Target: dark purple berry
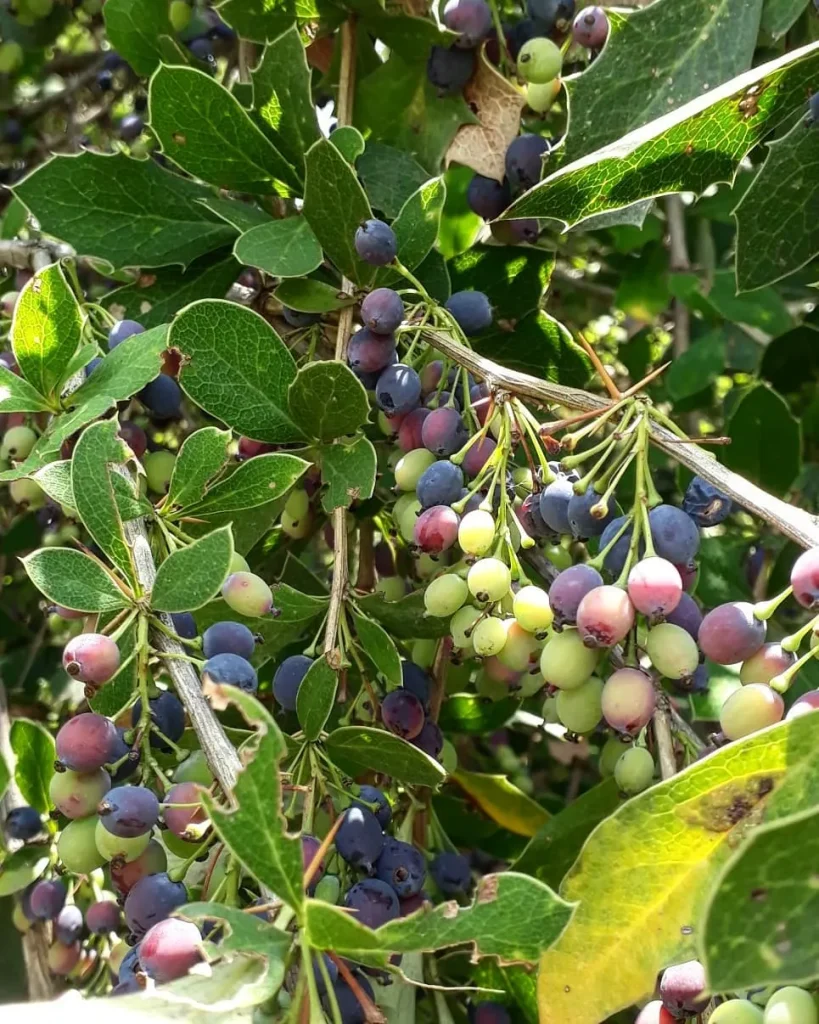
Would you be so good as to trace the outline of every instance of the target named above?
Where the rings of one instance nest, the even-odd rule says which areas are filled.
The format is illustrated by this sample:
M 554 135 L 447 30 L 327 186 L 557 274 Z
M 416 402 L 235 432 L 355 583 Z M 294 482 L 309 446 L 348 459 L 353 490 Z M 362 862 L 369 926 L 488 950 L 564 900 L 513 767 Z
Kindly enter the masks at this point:
M 434 881 L 444 895 L 451 895 L 464 894 L 469 890 L 471 883 L 471 876 L 470 863 L 468 858 L 460 854 L 449 852 L 443 852 L 434 858 L 430 865 L 430 872 Z
M 687 488 L 682 503 L 682 510 L 700 527 L 710 527 L 722 523 L 730 514 L 732 510 L 732 499 L 718 490 L 715 486 L 697 475 L 692 479 Z
M 351 339 L 348 347 L 347 356 L 349 366 L 356 372 L 371 373 L 382 371 L 396 362 L 397 356 L 394 338 L 392 335 L 383 335 L 377 334 L 365 327 L 355 333 Z
M 344 896 L 344 906 L 354 912 L 353 916 L 363 925 L 375 929 L 399 916 L 399 904 L 397 896 L 392 886 L 378 879 L 367 878 L 353 886 Z
M 165 872 L 145 876 L 133 885 L 126 898 L 124 909 L 127 924 L 134 936 L 139 939 L 157 922 L 166 918 L 178 907 L 187 902 L 187 893 L 183 883 L 172 881 Z
M 343 821 L 335 837 L 336 850 L 345 862 L 370 873 L 382 850 L 384 840 L 382 827 L 374 814 L 361 804 L 351 806 L 345 813 Z
M 476 173 L 470 181 L 467 190 L 467 202 L 471 210 L 479 216 L 487 220 L 493 220 L 502 214 L 506 208 L 510 205 L 512 197 L 508 182 L 505 178 L 500 183 L 494 179 Z
M 108 349 L 112 350 L 128 338 L 137 334 L 143 333 L 146 329 L 141 324 L 133 320 L 126 319 L 116 323 L 110 330 L 108 336 Z
M 157 420 L 167 420 L 179 417 L 181 413 L 182 392 L 175 379 L 161 372 L 158 377 L 149 383 L 136 396 Z
M 473 49 L 478 46 L 489 33 L 492 26 L 492 15 L 491 10 L 485 0 L 449 0 L 444 10 L 443 19 L 444 23 L 449 30 L 460 34 L 455 46 L 466 49 Z
M 391 335 L 400 325 L 404 317 L 404 306 L 400 295 L 391 288 L 381 287 L 369 293 L 361 303 L 361 319 L 365 326 L 378 335 Z
M 163 735 L 173 743 L 177 743 L 183 735 L 185 726 L 185 712 L 181 701 L 171 691 L 164 691 L 154 698 L 149 698 L 149 711 L 152 722 Z M 150 739 L 151 746 L 155 749 L 170 753 L 172 749 L 162 738 L 152 731 Z M 133 707 L 131 718 L 132 726 L 136 727 L 140 721 L 142 709 L 141 699 L 137 699 Z
M 152 791 L 142 786 L 124 786 L 114 788 L 104 797 L 98 808 L 99 817 L 105 829 L 113 835 L 123 838 L 135 838 L 150 831 L 159 819 L 159 801 Z
M 434 45 L 431 49 L 427 64 L 427 77 L 441 97 L 455 95 L 461 92 L 474 73 L 476 66 L 476 55 L 474 50 L 464 49 L 453 46 L 449 48 Z
M 202 669 L 202 681 L 219 684 L 236 686 L 243 691 L 249 693 L 255 693 L 258 688 L 258 677 L 255 669 L 246 659 L 234 654 L 227 653 L 217 655 L 207 660 Z
M 141 135 L 145 127 L 143 118 L 139 115 L 135 113 L 125 115 L 120 121 L 118 128 L 120 137 L 125 141 L 133 141 Z
M 57 917 L 64 906 L 67 894 L 66 885 L 60 880 L 41 880 L 34 885 L 29 895 L 29 905 L 32 915 L 39 920 L 52 920 Z
M 401 665 L 402 675 L 402 687 L 414 694 L 420 701 L 426 714 L 429 708 L 429 703 L 432 684 L 432 680 L 426 671 L 411 661 L 403 661 Z
M 280 706 L 289 711 L 295 711 L 299 687 L 313 662 L 310 658 L 304 655 L 294 655 L 285 659 L 278 668 L 274 676 L 272 685 L 274 695 Z
M 80 940 L 83 932 L 84 924 L 82 912 L 76 905 L 70 904 L 61 909 L 54 923 L 54 933 L 57 940 L 64 945 L 69 946 Z
M 421 382 L 415 370 L 405 364 L 397 363 L 386 368 L 379 377 L 375 387 L 376 402 L 380 409 L 388 415 L 395 415 L 408 412 L 418 405 L 421 392 Z
M 492 308 L 488 298 L 484 293 L 472 290 L 466 290 L 452 294 L 446 302 L 445 307 L 453 317 L 465 335 L 469 337 L 478 334 L 490 326 L 492 322 Z
M 608 36 L 609 24 L 605 10 L 598 6 L 587 7 L 580 11 L 573 22 L 572 35 L 575 43 L 588 49 L 597 50 L 603 46 Z
M 110 720 L 101 715 L 88 712 L 76 716 L 68 720 L 60 729 L 56 737 L 56 753 L 58 759 L 64 767 L 83 774 L 94 772 L 114 759 L 113 755 L 118 746 L 119 736 L 116 728 Z
M 505 162 L 507 177 L 514 192 L 528 190 L 538 183 L 541 177 L 544 156 L 548 154 L 550 147 L 549 142 L 540 135 L 525 134 L 514 139 L 506 151 Z
M 382 791 L 374 786 L 363 784 L 359 786 L 359 799 L 353 802 L 353 806 L 374 805 L 366 808 L 373 813 L 382 829 L 386 829 L 391 821 L 392 813 L 391 805 Z
M 86 923 L 89 931 L 95 934 L 107 934 L 118 929 L 121 923 L 122 916 L 119 906 L 111 900 L 100 900 L 90 905 L 86 912 Z
M 355 236 L 354 243 L 357 254 L 365 262 L 374 266 L 384 266 L 390 263 L 395 259 L 398 249 L 397 239 L 391 227 L 384 222 L 376 219 L 370 219 L 361 224 L 357 230 Z
M 381 704 L 381 711 L 382 721 L 388 730 L 405 739 L 409 740 L 419 735 L 423 727 L 425 718 L 423 705 L 416 695 L 402 687 L 387 693 Z
M 234 654 L 249 661 L 254 652 L 256 644 L 255 636 L 248 627 L 241 623 L 229 621 L 222 621 L 213 624 L 205 630 L 202 639 L 204 657 L 208 659 L 220 654 Z
M 321 317 L 320 314 L 298 311 L 292 309 L 286 306 L 282 306 L 282 314 L 284 319 L 288 325 L 294 328 L 304 328 L 320 321 Z
M 42 830 L 42 822 L 40 813 L 34 808 L 29 806 L 22 806 L 11 809 L 6 816 L 5 825 L 5 831 L 8 839 L 26 842 L 37 836 Z
M 440 505 L 450 505 L 459 500 L 463 486 L 463 473 L 459 467 L 450 462 L 442 460 L 428 467 L 421 476 L 416 487 L 416 495 L 423 509 L 429 508 Z
M 438 760 L 443 749 L 444 739 L 442 732 L 437 723 L 427 719 L 421 731 L 411 742 L 429 756 Z
M 453 408 L 445 406 L 434 410 L 425 418 L 422 425 L 421 434 L 423 445 L 431 452 L 440 458 L 452 455 L 463 447 L 469 437 L 469 433 L 459 412 Z
M 382 851 L 375 866 L 376 877 L 393 888 L 397 896 L 404 898 L 417 894 L 422 889 L 426 874 L 426 869 L 423 855 L 412 845 L 393 838 L 389 837 L 385 839 Z

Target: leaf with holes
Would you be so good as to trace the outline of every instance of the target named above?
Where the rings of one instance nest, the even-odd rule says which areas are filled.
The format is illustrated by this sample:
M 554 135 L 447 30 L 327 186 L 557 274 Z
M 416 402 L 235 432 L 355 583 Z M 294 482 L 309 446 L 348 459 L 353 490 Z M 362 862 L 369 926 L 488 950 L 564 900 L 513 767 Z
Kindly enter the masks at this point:
M 649 197 L 684 191 L 699 193 L 717 182 L 730 182 L 744 156 L 798 108 L 819 73 L 819 43 L 814 43 L 757 67 L 685 104 L 672 112 L 638 128 L 614 142 L 563 166 L 513 203 L 500 220 L 547 216 L 571 226 L 593 215 L 622 208 Z M 642 61 L 645 68 L 651 61 Z

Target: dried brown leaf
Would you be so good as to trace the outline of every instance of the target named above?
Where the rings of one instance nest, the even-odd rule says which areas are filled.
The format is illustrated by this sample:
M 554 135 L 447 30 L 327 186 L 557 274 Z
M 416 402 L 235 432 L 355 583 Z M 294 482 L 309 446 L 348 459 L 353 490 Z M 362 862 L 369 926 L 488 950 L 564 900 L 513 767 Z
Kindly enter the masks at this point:
M 520 113 L 525 104 L 525 99 L 513 83 L 508 81 L 481 55 L 477 71 L 464 90 L 465 100 L 478 119 L 478 123 L 461 125 L 446 153 L 446 165 L 456 162 L 469 167 L 477 173 L 501 182 L 505 172 L 505 151 L 518 133 L 520 125 Z

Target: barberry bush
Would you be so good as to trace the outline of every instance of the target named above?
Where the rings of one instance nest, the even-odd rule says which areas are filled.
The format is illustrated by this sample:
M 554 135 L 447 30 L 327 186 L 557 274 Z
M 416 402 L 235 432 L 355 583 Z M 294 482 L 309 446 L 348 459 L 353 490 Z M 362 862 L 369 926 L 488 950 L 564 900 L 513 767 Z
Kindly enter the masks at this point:
M 364 0 L 4 0 L 0 5 L 0 797 L 0 929 L 8 1019 L 25 1019 L 21 1001 L 58 999 L 61 1013 L 307 1024 L 600 1024 L 816 1024 L 819 987 L 816 848 L 819 843 L 819 416 L 819 17 L 809 0 L 672 0 L 578 8 L 573 0 L 450 0 L 445 4 Z

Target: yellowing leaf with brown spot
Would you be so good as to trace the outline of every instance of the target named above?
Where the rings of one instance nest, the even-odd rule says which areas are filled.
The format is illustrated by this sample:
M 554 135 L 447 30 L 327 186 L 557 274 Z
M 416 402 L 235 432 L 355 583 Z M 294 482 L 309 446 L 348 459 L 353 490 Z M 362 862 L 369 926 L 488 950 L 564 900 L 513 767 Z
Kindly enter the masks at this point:
M 525 99 L 516 87 L 496 71 L 481 54 L 476 73 L 464 89 L 464 98 L 477 117 L 479 123 L 461 125 L 447 150 L 446 165 L 456 161 L 487 177 L 502 181 L 505 173 L 505 154 L 509 145 L 518 134 L 520 125 L 520 113 L 525 104 Z
M 503 775 L 488 774 L 457 770 L 453 778 L 490 818 L 507 830 L 526 837 L 533 837 L 544 823 L 549 819 L 549 813 L 540 805 L 515 786 Z
M 562 898 L 580 904 L 559 940 L 540 960 L 538 991 L 541 1024 L 598 1024 L 618 1011 L 649 996 L 654 989 L 657 973 L 667 965 L 696 957 L 700 928 L 713 880 L 755 823 L 777 819 L 819 802 L 819 715 L 813 713 L 771 728 L 730 745 L 626 803 L 593 831 L 561 888 Z

